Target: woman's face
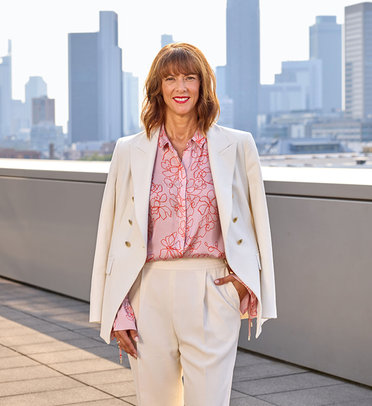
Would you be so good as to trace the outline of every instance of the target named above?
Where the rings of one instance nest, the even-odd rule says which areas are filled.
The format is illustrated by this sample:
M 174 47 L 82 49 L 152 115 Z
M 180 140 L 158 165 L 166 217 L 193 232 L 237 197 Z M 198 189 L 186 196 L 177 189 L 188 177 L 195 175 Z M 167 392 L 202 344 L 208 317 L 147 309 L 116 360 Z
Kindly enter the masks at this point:
M 166 115 L 186 116 L 190 116 L 190 118 L 194 118 L 196 113 L 195 107 L 199 97 L 200 81 L 198 74 L 191 73 L 189 74 L 170 74 L 162 79 L 162 94 L 166 107 Z

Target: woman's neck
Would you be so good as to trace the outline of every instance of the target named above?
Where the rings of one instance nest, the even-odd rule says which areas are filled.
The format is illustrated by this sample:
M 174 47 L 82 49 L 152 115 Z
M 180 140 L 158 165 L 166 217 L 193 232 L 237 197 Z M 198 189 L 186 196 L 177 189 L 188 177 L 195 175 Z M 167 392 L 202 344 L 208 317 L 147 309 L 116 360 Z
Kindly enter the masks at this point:
M 175 116 L 177 117 L 171 117 L 166 117 L 165 124 L 165 130 L 168 137 L 172 142 L 181 143 L 181 144 L 185 143 L 186 144 L 188 140 L 192 138 L 197 128 L 197 122 L 196 118 L 182 117 Z

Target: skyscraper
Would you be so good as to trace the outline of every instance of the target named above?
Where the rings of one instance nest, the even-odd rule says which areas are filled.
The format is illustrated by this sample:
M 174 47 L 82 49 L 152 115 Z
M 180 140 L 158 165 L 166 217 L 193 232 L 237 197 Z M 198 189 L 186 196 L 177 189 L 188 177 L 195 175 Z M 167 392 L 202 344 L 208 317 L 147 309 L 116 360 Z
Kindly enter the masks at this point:
M 44 122 L 49 123 L 55 125 L 55 99 L 49 99 L 46 95 L 38 98 L 34 98 L 32 101 L 32 124 L 37 125 Z
M 99 60 L 98 69 L 99 77 L 98 86 L 99 96 L 98 101 L 99 115 L 99 133 L 100 139 L 107 141 L 115 140 L 123 135 L 122 98 L 122 50 L 118 46 L 118 16 L 115 12 L 107 11 L 100 11 L 100 30 L 98 34 L 98 54 Z
M 68 62 L 69 66 L 69 127 L 68 131 L 72 142 L 83 141 L 100 140 L 100 135 L 98 129 L 98 121 L 99 117 L 98 106 L 98 79 L 98 50 L 97 41 L 98 33 L 75 33 L 69 35 L 69 47 L 68 45 L 69 58 Z
M 3 57 L 2 58 L 2 62 L 0 62 L 0 140 L 5 137 L 10 135 L 11 129 L 11 118 L 12 96 L 12 81 L 11 72 L 12 68 L 11 47 L 11 42 L 9 39 L 8 44 L 8 55 Z
M 138 126 L 139 121 L 138 90 L 138 77 L 133 76 L 133 74 L 128 72 L 123 72 L 123 121 L 124 135 L 128 135 L 133 134 L 138 131 L 139 125 Z
M 261 91 L 261 113 L 267 114 L 300 110 L 322 110 L 322 62 L 316 59 L 301 61 L 288 61 L 282 62 L 282 72 L 275 75 L 275 84 L 271 85 L 263 85 Z
M 359 119 L 368 118 L 372 118 L 372 2 L 365 2 L 345 7 L 345 111 L 348 116 Z
M 336 110 L 341 110 L 342 104 L 342 36 L 341 25 L 337 23 L 336 16 L 316 16 L 316 24 L 312 25 L 309 30 L 310 36 L 310 59 L 318 59 L 322 61 L 322 106 L 323 110 L 328 112 Z
M 47 85 L 43 78 L 39 76 L 31 76 L 25 86 L 25 95 L 26 115 L 28 122 L 28 127 L 31 127 L 32 123 L 32 98 L 38 98 L 43 96 L 47 96 Z
M 260 79 L 260 23 L 259 0 L 227 0 L 226 26 L 227 36 L 227 61 L 226 90 L 228 95 L 233 101 L 233 107 L 234 127 L 238 129 L 249 131 L 256 137 L 258 105 L 258 98 Z
M 219 100 L 220 106 L 220 115 L 218 120 L 218 124 L 231 128 L 234 127 L 233 120 L 233 102 L 231 98 L 227 95 L 226 88 L 226 66 L 217 66 L 215 71 L 217 84 L 217 95 Z
M 118 46 L 118 32 L 117 13 L 109 11 L 100 11 L 100 31 L 96 33 L 69 33 L 69 131 L 72 142 L 85 141 L 108 141 L 115 140 L 123 135 L 122 112 L 122 55 L 121 50 Z
M 215 72 L 216 79 L 217 85 L 217 95 L 219 99 L 222 99 L 227 96 L 226 87 L 226 66 L 217 66 Z
M 162 35 L 161 36 L 161 48 L 169 44 L 174 43 L 173 36 L 168 34 L 164 34 Z

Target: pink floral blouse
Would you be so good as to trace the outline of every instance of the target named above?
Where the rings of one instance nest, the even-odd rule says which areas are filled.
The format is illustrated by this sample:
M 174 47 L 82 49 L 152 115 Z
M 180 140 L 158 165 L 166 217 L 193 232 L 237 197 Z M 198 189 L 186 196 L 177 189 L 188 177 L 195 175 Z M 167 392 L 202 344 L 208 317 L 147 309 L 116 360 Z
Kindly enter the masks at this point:
M 209 163 L 207 144 L 206 138 L 198 132 L 189 140 L 181 160 L 168 138 L 163 127 L 159 135 L 158 147 L 154 165 L 150 196 L 147 261 L 164 260 L 185 257 L 211 257 L 224 258 L 224 247 L 213 181 Z
M 187 144 L 181 160 L 167 136 L 163 125 L 160 132 L 155 160 L 150 194 L 148 228 L 147 262 L 152 261 L 173 259 L 185 257 L 212 257 L 225 259 L 224 247 L 213 181 L 208 156 L 207 140 L 198 130 Z M 114 322 L 113 330 L 136 329 L 134 314 L 127 296 L 121 305 Z M 241 301 L 240 310 L 243 315 L 247 310 L 250 319 L 257 317 L 257 299 L 253 292 L 246 285 L 247 293 Z M 243 283 L 235 274 L 236 279 Z M 249 320 L 249 330 L 251 325 L 251 320 Z

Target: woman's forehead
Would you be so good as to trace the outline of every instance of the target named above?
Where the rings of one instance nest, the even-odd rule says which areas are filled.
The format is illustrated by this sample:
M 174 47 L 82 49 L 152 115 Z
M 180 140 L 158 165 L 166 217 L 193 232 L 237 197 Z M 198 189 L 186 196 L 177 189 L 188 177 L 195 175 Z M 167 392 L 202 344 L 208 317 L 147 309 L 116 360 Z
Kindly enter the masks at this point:
M 193 74 L 198 74 L 198 70 L 196 66 L 190 61 L 171 61 L 173 62 L 166 63 L 162 68 L 160 73 L 162 77 L 168 76 L 173 75 L 171 76 L 176 76 L 180 74 L 186 75 Z

